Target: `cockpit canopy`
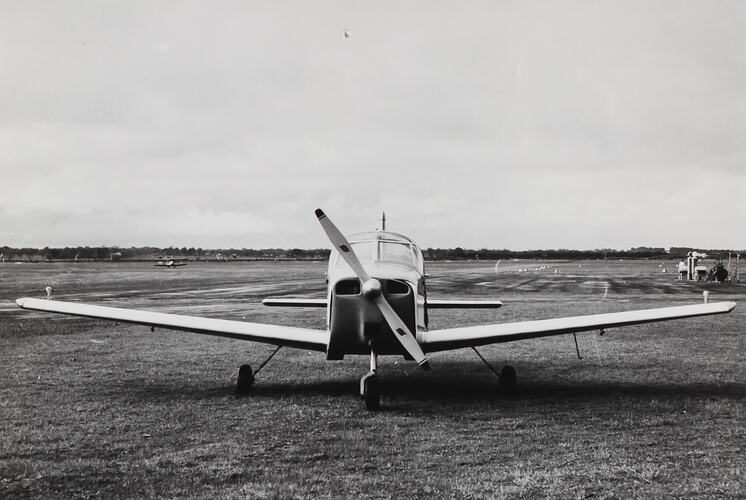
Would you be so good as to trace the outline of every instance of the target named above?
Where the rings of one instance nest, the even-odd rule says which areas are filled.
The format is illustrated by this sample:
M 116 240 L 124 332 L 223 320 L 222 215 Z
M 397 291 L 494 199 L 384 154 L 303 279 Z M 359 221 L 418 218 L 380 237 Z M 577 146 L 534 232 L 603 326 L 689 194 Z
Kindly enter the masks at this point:
M 363 264 L 394 263 L 416 270 L 419 274 L 423 274 L 423 261 L 422 254 L 419 248 L 412 240 L 400 234 L 384 231 L 351 234 L 348 239 L 355 253 Z M 335 250 L 330 261 L 330 266 L 346 265 Z

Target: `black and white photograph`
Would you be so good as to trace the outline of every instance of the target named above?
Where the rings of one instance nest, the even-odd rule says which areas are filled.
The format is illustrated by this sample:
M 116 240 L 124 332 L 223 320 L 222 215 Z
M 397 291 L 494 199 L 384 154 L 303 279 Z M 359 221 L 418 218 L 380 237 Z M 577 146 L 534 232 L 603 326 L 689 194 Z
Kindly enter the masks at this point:
M 746 494 L 746 93 L 746 3 L 738 0 L 425 2 L 195 0 L 67 1 L 0 2 L 0 498 L 502 499 L 521 498 L 743 498 Z

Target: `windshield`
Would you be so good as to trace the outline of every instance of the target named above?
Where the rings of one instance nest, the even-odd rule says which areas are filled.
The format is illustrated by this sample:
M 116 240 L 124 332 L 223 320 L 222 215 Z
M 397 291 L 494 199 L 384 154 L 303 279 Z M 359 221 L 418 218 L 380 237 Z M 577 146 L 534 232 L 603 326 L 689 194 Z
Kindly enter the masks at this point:
M 414 263 L 413 253 L 409 244 L 385 242 L 380 242 L 379 247 L 381 261 L 391 261 L 403 263 L 409 265 L 413 265 Z
M 360 260 L 368 262 L 382 261 L 396 262 L 412 266 L 416 264 L 415 258 L 410 244 L 387 241 L 366 241 L 351 243 L 354 251 Z
M 355 253 L 361 261 L 371 262 L 376 259 L 375 244 L 377 242 L 369 241 L 359 242 L 351 243 L 352 248 Z

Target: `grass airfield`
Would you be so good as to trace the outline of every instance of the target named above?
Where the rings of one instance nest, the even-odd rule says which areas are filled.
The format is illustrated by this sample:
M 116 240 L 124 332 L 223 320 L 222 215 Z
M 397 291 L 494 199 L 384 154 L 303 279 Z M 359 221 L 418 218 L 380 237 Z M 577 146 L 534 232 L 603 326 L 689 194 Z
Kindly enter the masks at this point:
M 505 303 L 501 310 L 431 311 L 431 329 L 697 303 L 708 289 L 711 301 L 734 300 L 740 303 L 731 314 L 608 330 L 603 337 L 591 332 L 577 335 L 582 359 L 577 358 L 572 335 L 487 346 L 479 350 L 494 365 L 510 364 L 517 369 L 520 392 L 508 398 L 499 392 L 497 380 L 470 349 L 432 354 L 430 373 L 396 357 L 381 357 L 382 412 L 368 413 L 357 396 L 358 380 L 369 369 L 365 356 L 327 363 L 322 354 L 284 348 L 260 373 L 252 396 L 235 398 L 234 385 L 240 363 L 258 364 L 274 350 L 272 346 L 143 327 L 24 311 L 15 307 L 15 297 L 44 295 L 44 286 L 54 286 L 54 298 L 240 320 L 325 328 L 324 310 L 262 308 L 261 298 L 279 295 L 325 296 L 325 263 L 193 263 L 175 270 L 134 263 L 0 265 L 0 497 L 233 497 L 237 498 L 400 497 L 492 498 L 497 497 L 744 497 L 746 489 L 746 285 L 675 282 L 674 261 L 605 261 L 571 262 L 507 261 L 432 263 L 427 267 L 430 298 L 499 298 Z

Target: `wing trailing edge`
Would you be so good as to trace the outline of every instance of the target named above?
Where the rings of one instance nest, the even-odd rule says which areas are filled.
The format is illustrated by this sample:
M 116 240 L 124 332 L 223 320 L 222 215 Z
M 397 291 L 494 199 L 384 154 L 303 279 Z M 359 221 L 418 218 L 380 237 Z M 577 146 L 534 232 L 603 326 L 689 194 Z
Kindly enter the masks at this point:
M 714 303 L 609 313 L 511 323 L 455 328 L 422 332 L 420 339 L 424 352 L 430 352 L 469 347 L 586 331 L 709 315 L 728 313 L 736 307 L 735 301 Z
M 149 311 L 101 306 L 70 302 L 29 298 L 19 298 L 16 302 L 19 307 L 26 309 L 117 321 L 167 329 L 186 331 L 196 333 L 312 350 L 326 352 L 329 339 L 329 331 L 218 319 L 171 314 Z

